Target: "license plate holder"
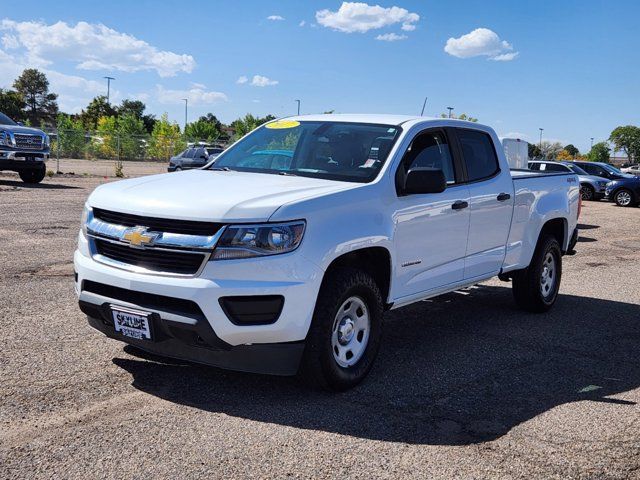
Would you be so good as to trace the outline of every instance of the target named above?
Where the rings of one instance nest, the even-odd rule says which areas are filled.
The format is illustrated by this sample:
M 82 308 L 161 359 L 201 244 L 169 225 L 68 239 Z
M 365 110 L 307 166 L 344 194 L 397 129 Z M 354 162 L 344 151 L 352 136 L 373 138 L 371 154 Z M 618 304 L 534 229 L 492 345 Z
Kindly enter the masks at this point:
M 121 334 L 126 337 L 146 341 L 153 341 L 151 322 L 151 313 L 143 311 L 115 305 L 110 306 L 115 332 Z

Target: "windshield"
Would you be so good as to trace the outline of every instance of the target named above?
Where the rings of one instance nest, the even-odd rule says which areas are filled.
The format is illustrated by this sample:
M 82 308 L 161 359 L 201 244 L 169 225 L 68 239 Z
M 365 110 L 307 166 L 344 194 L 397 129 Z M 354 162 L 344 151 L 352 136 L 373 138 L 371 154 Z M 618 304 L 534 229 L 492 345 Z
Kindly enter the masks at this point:
M 16 123 L 7 116 L 0 112 L 0 125 L 16 125 Z
M 234 170 L 287 175 L 294 175 L 354 182 L 370 182 L 375 178 L 382 167 L 401 131 L 398 126 L 337 122 L 279 120 L 266 124 L 221 154 L 209 168 L 216 169 L 224 168 Z
M 602 167 L 606 170 L 617 175 L 623 175 L 623 174 L 620 170 L 613 166 L 608 164 L 601 164 Z
M 571 171 L 579 175 L 588 175 L 588 173 L 575 164 L 571 164 L 567 163 L 568 164 L 565 164 Z

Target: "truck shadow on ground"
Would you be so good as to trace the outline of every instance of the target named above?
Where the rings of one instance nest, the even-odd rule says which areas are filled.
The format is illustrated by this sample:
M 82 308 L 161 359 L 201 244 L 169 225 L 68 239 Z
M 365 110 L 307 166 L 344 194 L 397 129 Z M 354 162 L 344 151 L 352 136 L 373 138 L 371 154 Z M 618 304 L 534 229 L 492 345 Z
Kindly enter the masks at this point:
M 180 362 L 167 362 L 126 347 L 126 351 L 139 357 L 115 358 L 114 363 L 132 374 L 135 388 L 169 401 L 203 410 L 263 422 L 336 433 L 369 439 L 417 444 L 464 445 L 493 440 L 509 432 L 513 427 L 555 407 L 569 402 L 588 401 L 613 403 L 621 410 L 620 415 L 638 415 L 635 403 L 608 397 L 640 386 L 640 305 L 567 295 L 562 295 L 551 313 L 539 315 L 524 313 L 514 307 L 509 287 L 478 286 L 387 313 L 382 347 L 375 366 L 365 382 L 351 391 L 335 394 L 312 391 L 292 379 L 234 373 Z
M 48 183 L 46 182 L 34 184 L 25 183 L 19 180 L 12 180 L 0 179 L 0 187 L 4 186 L 7 187 L 15 187 L 27 189 L 43 189 L 47 190 L 68 189 L 81 189 L 84 187 L 55 183 Z

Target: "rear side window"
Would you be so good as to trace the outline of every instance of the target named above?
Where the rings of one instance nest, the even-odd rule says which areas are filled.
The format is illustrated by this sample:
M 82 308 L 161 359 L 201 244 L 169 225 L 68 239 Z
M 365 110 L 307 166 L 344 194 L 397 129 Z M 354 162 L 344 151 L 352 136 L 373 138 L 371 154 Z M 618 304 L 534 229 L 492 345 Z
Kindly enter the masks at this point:
M 559 172 L 569 172 L 568 167 L 565 166 L 561 164 L 546 163 L 546 171 Z
M 498 159 L 491 138 L 488 134 L 479 131 L 460 129 L 456 131 L 460 144 L 464 161 L 466 165 L 468 181 L 475 181 L 484 179 L 492 176 L 499 171 Z
M 195 149 L 191 149 L 193 148 L 190 149 L 189 148 L 183 156 L 183 158 L 194 158 Z

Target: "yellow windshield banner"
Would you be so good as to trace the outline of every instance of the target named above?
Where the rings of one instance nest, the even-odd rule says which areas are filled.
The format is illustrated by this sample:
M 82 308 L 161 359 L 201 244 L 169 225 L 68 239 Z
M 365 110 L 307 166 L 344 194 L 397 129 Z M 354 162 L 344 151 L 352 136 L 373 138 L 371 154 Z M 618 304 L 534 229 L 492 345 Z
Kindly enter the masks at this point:
M 286 129 L 298 127 L 300 124 L 300 122 L 291 120 L 279 120 L 272 122 L 265 125 L 266 128 L 273 129 Z

